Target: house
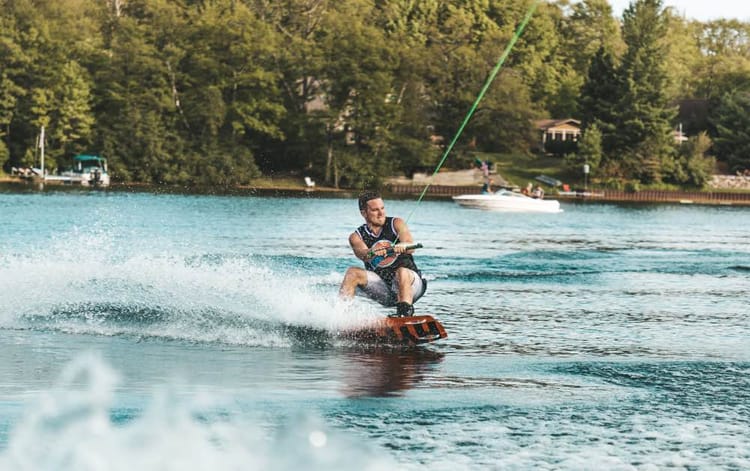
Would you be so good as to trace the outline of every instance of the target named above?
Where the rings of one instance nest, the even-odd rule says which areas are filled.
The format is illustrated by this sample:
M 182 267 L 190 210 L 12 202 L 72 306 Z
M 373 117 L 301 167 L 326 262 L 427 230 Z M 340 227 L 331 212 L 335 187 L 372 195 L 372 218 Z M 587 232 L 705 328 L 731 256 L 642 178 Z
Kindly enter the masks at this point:
M 581 121 L 570 118 L 564 119 L 548 119 L 540 120 L 535 122 L 535 128 L 540 132 L 541 138 L 540 145 L 543 149 L 548 141 L 570 141 L 577 142 L 581 135 Z
M 565 119 L 547 119 L 536 121 L 534 124 L 536 129 L 540 136 L 534 147 L 538 150 L 545 153 L 562 157 L 564 155 L 576 151 L 579 140 L 581 136 L 581 121 L 570 118 Z
M 563 154 L 570 151 L 575 145 L 581 137 L 581 121 L 574 119 L 568 118 L 566 119 L 549 119 L 539 120 L 534 123 L 536 129 L 540 134 L 540 141 L 536 142 L 539 149 L 549 153 L 558 154 Z M 683 130 L 681 122 L 673 132 L 674 143 L 681 144 L 689 140 Z

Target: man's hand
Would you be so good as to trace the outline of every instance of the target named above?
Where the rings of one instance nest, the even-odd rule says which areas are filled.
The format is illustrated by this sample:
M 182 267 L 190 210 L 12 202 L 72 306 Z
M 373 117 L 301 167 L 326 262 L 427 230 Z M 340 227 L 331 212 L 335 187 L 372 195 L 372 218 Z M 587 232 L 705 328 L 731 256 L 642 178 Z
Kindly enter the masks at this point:
M 393 251 L 396 253 L 400 254 L 408 252 L 408 248 L 407 247 L 412 244 L 404 243 L 398 243 L 393 246 Z
M 387 255 L 388 253 L 388 248 L 386 247 L 380 247 L 375 249 L 371 249 L 367 254 L 370 259 L 379 256 L 383 257 Z M 394 246 L 392 251 L 396 251 Z

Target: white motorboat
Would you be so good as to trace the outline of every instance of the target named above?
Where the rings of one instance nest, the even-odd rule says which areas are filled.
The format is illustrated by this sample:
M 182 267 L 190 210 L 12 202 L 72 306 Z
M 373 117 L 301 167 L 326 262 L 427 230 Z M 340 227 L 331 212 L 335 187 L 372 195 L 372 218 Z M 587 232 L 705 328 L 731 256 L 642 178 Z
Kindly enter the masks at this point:
M 478 194 L 470 194 L 457 196 L 453 196 L 453 200 L 460 205 L 464 207 L 491 210 L 523 212 L 538 212 L 555 213 L 562 212 L 558 200 L 548 200 L 532 198 L 522 194 L 502 189 L 494 193 Z
M 63 183 L 74 184 L 79 184 L 83 186 L 93 186 L 106 187 L 110 185 L 110 177 L 107 170 L 107 163 L 106 159 L 96 155 L 78 155 L 74 157 L 74 168 L 63 172 L 59 175 L 46 175 L 45 181 L 52 181 L 56 180 Z

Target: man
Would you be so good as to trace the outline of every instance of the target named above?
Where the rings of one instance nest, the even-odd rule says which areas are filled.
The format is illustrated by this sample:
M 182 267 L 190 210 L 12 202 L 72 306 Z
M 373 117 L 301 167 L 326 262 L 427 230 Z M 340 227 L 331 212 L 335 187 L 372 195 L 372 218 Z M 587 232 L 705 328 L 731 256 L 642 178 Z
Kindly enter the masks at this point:
M 426 289 L 426 282 L 423 278 L 412 257 L 413 250 L 408 250 L 407 246 L 413 243 L 413 239 L 405 221 L 401 218 L 387 217 L 382 197 L 376 192 L 367 191 L 360 195 L 358 202 L 360 211 L 366 222 L 349 235 L 349 243 L 356 257 L 363 261 L 365 268 L 349 267 L 340 288 L 340 297 L 352 298 L 358 289 L 372 299 L 385 306 L 396 306 L 395 317 L 414 316 L 413 303 L 423 295 Z

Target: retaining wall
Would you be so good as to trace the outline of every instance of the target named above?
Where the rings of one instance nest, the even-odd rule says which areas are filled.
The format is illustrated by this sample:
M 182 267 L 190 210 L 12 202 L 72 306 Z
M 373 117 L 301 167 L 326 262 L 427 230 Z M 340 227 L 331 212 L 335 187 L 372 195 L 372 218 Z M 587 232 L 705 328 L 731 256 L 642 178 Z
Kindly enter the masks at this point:
M 663 191 L 651 190 L 632 192 L 609 190 L 597 190 L 585 195 L 581 193 L 568 196 L 548 194 L 549 199 L 570 200 L 629 202 L 658 202 L 710 204 L 741 205 L 750 205 L 750 192 L 731 192 L 671 191 Z M 463 194 L 479 194 L 482 189 L 478 186 L 459 186 L 433 185 L 428 188 L 426 195 L 436 197 L 448 197 Z M 392 184 L 387 187 L 391 193 L 399 195 L 420 195 L 425 186 Z

